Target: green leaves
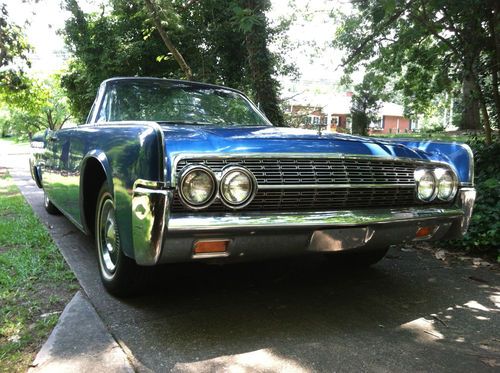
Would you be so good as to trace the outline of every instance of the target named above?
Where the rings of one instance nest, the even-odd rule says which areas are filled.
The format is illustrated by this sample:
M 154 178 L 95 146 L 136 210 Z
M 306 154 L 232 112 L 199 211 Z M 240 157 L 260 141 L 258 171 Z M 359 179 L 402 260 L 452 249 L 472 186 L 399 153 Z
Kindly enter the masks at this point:
M 490 126 L 490 121 L 500 128 L 500 103 L 498 79 L 499 56 L 495 49 L 500 29 L 500 15 L 493 2 L 476 0 L 439 0 L 353 0 L 355 11 L 344 16 L 333 45 L 344 50 L 347 56 L 343 61 L 349 74 L 363 66 L 368 71 L 391 78 L 395 83 L 394 87 L 404 98 L 405 112 L 410 115 L 416 115 L 424 113 L 435 105 L 435 99 L 447 95 L 463 95 L 464 115 L 468 119 L 463 122 L 465 128 L 474 128 L 479 120 L 478 105 L 482 106 L 482 119 L 486 131 Z M 472 88 L 473 96 L 460 89 L 467 79 Z M 471 110 L 475 110 L 477 116 L 472 115 L 468 116 Z
M 48 128 L 53 130 L 58 129 L 70 118 L 67 100 L 62 91 L 59 85 L 59 77 L 55 76 L 43 81 L 23 76 L 22 81 L 23 89 L 3 94 L 0 91 L 0 98 L 8 110 L 9 119 L 11 130 L 16 134 L 23 136 L 29 135 L 41 130 Z
M 243 8 L 236 4 L 232 8 L 234 15 L 231 19 L 236 25 L 239 29 L 245 33 L 251 32 L 255 26 L 265 26 L 265 19 L 261 15 L 255 14 L 254 10 L 247 8 Z
M 475 251 L 498 250 L 498 256 L 500 254 L 500 165 L 497 160 L 500 159 L 500 143 L 496 142 L 489 146 L 485 146 L 484 142 L 480 141 L 473 141 L 470 144 L 474 152 L 476 161 L 476 176 L 475 181 L 477 193 L 476 202 L 470 226 L 468 232 L 462 240 L 451 242 L 453 246 L 467 249 L 471 251 Z

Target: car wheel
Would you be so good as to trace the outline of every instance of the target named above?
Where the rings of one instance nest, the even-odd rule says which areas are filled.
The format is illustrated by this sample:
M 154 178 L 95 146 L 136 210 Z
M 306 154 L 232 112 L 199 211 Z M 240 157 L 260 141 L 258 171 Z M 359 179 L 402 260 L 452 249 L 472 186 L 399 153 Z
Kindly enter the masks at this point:
M 47 212 L 52 215 L 60 215 L 61 213 L 57 208 L 50 200 L 46 192 L 44 190 L 44 207 Z
M 385 247 L 383 248 L 366 250 L 362 250 L 342 251 L 329 253 L 325 254 L 326 259 L 332 264 L 336 266 L 339 266 L 355 268 L 361 268 L 368 267 L 375 264 L 381 260 L 386 254 L 389 248 Z
M 95 224 L 95 235 L 100 275 L 104 286 L 111 294 L 122 297 L 130 296 L 135 294 L 138 288 L 139 274 L 139 268 L 135 261 L 124 254 L 121 245 L 115 214 L 115 206 L 113 198 L 105 183 L 101 189 L 97 200 L 97 204 Z

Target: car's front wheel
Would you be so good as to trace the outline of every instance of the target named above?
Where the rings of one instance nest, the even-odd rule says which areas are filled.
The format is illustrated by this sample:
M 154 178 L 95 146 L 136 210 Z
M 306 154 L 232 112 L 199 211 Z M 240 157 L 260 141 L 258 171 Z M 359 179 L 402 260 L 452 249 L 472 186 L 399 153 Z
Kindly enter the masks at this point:
M 121 245 L 115 212 L 115 206 L 113 198 L 105 183 L 101 189 L 98 196 L 95 223 L 95 235 L 100 274 L 103 284 L 110 293 L 117 296 L 129 296 L 134 294 L 137 290 L 137 286 L 139 273 L 139 269 L 135 261 L 124 254 Z
M 329 253 L 325 254 L 325 258 L 332 264 L 336 266 L 343 267 L 359 268 L 368 267 L 375 264 L 384 258 L 389 248 L 387 246 L 382 248 L 373 249 L 367 250 L 349 250 Z

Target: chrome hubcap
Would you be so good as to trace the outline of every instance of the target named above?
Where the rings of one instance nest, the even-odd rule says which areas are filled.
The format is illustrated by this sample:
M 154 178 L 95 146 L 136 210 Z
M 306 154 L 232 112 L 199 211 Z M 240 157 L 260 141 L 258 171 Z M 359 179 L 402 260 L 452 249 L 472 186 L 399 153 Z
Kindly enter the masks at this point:
M 116 269 L 118 259 L 119 241 L 116 229 L 116 223 L 114 211 L 114 205 L 111 199 L 107 199 L 102 206 L 99 224 L 99 236 L 100 255 L 103 268 L 108 275 L 112 276 Z

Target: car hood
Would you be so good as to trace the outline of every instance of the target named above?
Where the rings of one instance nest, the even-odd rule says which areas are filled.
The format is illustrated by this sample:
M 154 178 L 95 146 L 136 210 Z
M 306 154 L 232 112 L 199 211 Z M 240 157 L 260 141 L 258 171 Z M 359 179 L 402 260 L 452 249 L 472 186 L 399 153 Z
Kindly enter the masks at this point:
M 167 158 L 171 160 L 180 154 L 215 154 L 220 155 L 232 153 L 242 154 L 249 153 L 258 153 L 262 154 L 269 153 L 334 153 L 413 158 L 418 159 L 427 159 L 425 153 L 417 151 L 399 144 L 381 141 L 371 138 L 324 132 L 320 134 L 316 131 L 291 128 L 269 127 L 227 127 L 163 125 Z

